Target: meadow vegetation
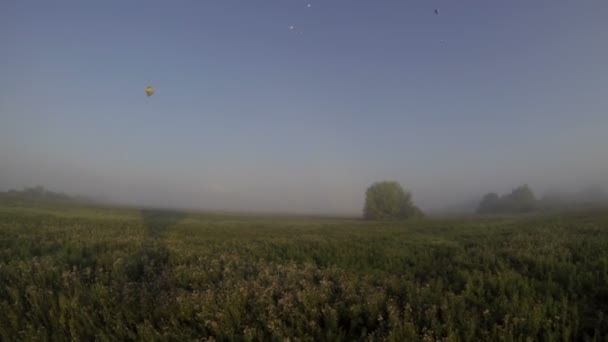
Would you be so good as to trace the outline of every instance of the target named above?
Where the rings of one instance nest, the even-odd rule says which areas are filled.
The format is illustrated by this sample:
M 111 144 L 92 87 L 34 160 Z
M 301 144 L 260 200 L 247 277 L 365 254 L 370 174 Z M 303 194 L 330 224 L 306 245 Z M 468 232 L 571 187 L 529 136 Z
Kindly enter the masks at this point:
M 517 217 L 472 217 L 380 222 L 351 219 L 227 215 L 36 202 L 0 199 L 0 340 L 81 341 L 155 340 L 284 341 L 362 340 L 381 341 L 523 341 L 530 340 L 563 341 L 577 340 L 604 341 L 608 336 L 608 211 Z

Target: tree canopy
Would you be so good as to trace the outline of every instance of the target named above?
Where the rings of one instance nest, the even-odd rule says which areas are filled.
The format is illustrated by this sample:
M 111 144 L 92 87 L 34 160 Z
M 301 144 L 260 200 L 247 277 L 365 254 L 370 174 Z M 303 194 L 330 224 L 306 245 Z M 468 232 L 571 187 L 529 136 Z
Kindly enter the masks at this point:
M 535 211 L 539 208 L 538 201 L 528 185 L 522 185 L 512 190 L 511 193 L 499 196 L 495 193 L 489 193 L 483 196 L 478 207 L 477 212 L 481 214 L 516 213 L 523 213 Z
M 403 219 L 424 216 L 423 212 L 413 204 L 411 193 L 404 191 L 399 182 L 391 181 L 384 181 L 372 184 L 367 190 L 364 211 L 364 218 L 370 220 L 386 220 Z

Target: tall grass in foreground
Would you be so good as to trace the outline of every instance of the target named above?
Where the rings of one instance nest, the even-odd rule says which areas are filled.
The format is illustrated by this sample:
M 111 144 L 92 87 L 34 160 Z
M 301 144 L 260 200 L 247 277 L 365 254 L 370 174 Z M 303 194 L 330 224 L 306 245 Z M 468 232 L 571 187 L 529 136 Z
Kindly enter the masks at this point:
M 23 340 L 177 341 L 196 340 L 278 341 L 361 340 L 415 341 L 519 341 L 532 340 L 563 341 L 578 340 L 601 341 L 608 339 L 608 212 L 598 212 L 574 215 L 520 218 L 420 220 L 408 222 L 372 223 L 353 220 L 222 216 L 147 210 L 141 211 L 120 209 L 15 207 L 0 203 L 0 339 L 4 341 Z

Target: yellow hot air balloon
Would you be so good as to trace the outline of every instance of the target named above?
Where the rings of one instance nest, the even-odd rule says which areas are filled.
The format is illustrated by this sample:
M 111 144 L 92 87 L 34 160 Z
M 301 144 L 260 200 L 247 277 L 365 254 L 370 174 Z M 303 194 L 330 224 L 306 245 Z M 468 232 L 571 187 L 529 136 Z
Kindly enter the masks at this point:
M 153 87 L 149 86 L 148 85 L 145 89 L 145 92 L 148 97 L 149 97 L 154 94 L 155 91 Z

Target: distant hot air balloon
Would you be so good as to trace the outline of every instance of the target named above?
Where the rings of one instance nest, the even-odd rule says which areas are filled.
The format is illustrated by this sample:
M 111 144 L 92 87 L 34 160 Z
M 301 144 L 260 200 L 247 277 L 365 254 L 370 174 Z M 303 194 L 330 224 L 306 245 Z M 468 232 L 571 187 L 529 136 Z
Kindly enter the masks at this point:
M 435 9 L 434 12 L 436 15 L 439 15 L 439 13 L 438 9 Z
M 153 95 L 155 91 L 153 87 L 149 86 L 148 85 L 145 89 L 145 92 L 148 97 L 149 97 Z

